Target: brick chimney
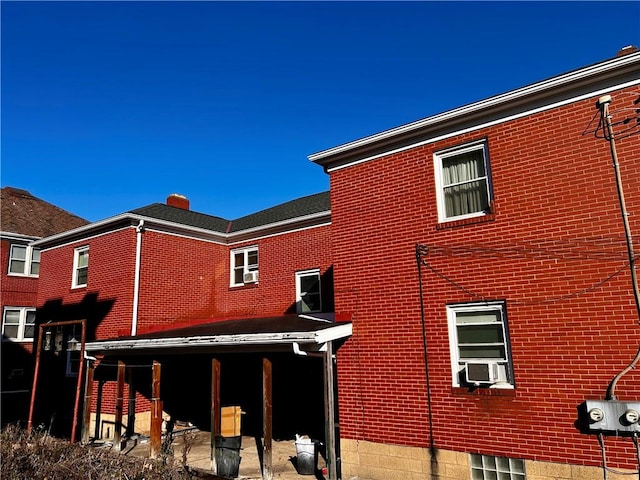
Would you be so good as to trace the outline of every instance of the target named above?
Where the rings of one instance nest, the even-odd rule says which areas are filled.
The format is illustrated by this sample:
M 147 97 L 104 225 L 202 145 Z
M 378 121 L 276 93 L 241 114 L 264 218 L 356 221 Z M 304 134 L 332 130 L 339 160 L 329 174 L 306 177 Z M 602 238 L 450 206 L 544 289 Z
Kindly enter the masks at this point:
M 619 57 L 633 53 L 637 52 L 639 50 L 637 46 L 631 45 L 629 45 L 624 47 L 618 51 L 616 56 Z
M 190 210 L 190 204 L 188 198 L 180 194 L 174 193 L 167 197 L 166 202 L 167 205 L 170 206 L 186 210 Z

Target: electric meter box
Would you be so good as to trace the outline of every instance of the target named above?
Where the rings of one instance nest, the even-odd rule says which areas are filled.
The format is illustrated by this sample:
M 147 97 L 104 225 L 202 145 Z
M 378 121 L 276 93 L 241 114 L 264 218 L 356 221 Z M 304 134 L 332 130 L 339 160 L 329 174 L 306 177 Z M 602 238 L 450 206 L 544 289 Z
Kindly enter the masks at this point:
M 586 400 L 585 403 L 587 420 L 590 431 L 606 431 L 622 433 L 640 433 L 640 401 L 634 401 L 598 400 Z

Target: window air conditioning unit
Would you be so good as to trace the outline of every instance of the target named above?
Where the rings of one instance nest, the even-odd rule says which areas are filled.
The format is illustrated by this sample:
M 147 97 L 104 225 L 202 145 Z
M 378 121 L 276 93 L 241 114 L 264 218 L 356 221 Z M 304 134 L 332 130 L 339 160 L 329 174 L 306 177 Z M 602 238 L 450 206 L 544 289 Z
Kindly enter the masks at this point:
M 243 278 L 243 282 L 246 283 L 256 283 L 258 280 L 258 271 L 250 271 L 252 272 L 248 272 L 244 273 Z
M 507 381 L 506 366 L 495 362 L 489 361 L 487 362 L 469 362 L 465 364 L 465 370 L 466 382 L 477 385 L 482 384 L 493 384 L 499 382 Z

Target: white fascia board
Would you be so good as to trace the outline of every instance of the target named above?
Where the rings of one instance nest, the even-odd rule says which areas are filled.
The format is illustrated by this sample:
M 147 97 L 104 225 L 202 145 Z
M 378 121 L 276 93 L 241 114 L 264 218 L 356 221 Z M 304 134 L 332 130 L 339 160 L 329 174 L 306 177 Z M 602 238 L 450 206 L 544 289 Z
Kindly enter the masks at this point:
M 140 215 L 127 213 L 122 214 L 54 235 L 36 240 L 32 245 L 36 247 L 53 243 L 65 242 L 65 239 L 83 237 L 93 231 L 108 228 L 110 224 L 115 224 L 125 221 L 131 222 L 131 228 L 135 228 L 139 221 L 143 219 L 146 229 L 153 230 L 160 232 L 177 234 L 192 238 L 206 240 L 225 245 L 233 244 L 236 238 L 242 238 L 238 242 L 265 236 L 272 236 L 278 233 L 293 231 L 286 228 L 301 224 L 306 225 L 308 229 L 313 222 L 321 221 L 331 215 L 331 210 L 294 218 L 232 233 L 223 233 L 201 228 Z
M 28 242 L 32 242 L 41 238 L 42 237 L 32 236 L 11 232 L 7 232 L 1 231 L 0 234 L 0 238 L 4 240 L 13 240 L 20 241 L 28 243 Z
M 267 345 L 288 344 L 296 343 L 300 344 L 309 343 L 321 344 L 350 336 L 352 331 L 350 322 L 349 324 L 342 324 L 319 331 L 247 334 L 162 338 L 118 340 L 89 342 L 85 346 L 85 351 L 90 352 L 99 352 L 148 349 L 166 349 L 192 347 Z
M 581 80 L 587 79 L 613 69 L 640 62 L 640 53 L 634 53 L 575 71 L 546 80 L 464 106 L 394 128 L 319 152 L 309 155 L 308 159 L 313 163 L 340 153 L 357 149 L 379 141 L 395 137 L 400 135 L 461 117 L 466 117 L 473 113 L 518 100 L 528 96 L 566 85 Z

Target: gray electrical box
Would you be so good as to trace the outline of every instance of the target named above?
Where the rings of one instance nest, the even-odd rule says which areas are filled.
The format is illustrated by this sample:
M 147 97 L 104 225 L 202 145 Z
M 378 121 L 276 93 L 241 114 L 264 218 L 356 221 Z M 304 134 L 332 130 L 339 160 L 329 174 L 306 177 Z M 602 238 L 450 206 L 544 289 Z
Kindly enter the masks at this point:
M 603 431 L 618 432 L 618 433 L 633 432 L 640 433 L 640 401 L 595 400 L 586 400 L 585 403 L 587 420 L 589 429 L 595 432 Z

